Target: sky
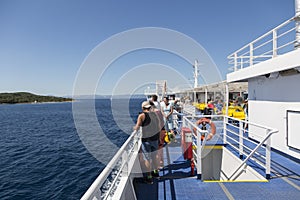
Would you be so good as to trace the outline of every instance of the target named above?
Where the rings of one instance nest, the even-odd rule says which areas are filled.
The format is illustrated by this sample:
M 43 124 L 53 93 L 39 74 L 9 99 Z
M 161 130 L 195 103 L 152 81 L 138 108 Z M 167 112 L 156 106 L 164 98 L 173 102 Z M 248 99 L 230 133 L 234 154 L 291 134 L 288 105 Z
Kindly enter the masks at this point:
M 150 43 L 155 36 L 147 28 L 156 28 L 164 33 L 166 29 L 171 35 L 176 33 L 181 34 L 200 45 L 211 60 L 211 64 L 216 66 L 220 73 L 221 79 L 225 79 L 229 68 L 227 56 L 283 22 L 294 16 L 294 0 L 193 0 L 185 1 L 174 0 L 170 1 L 154 0 L 131 0 L 125 1 L 105 0 L 0 0 L 0 92 L 10 92 L 25 91 L 43 95 L 68 96 L 72 95 L 80 83 L 96 85 L 85 91 L 84 86 L 76 94 L 127 94 L 144 90 L 151 76 L 152 80 L 166 79 L 170 83 L 175 82 L 174 73 L 178 73 L 186 79 L 184 84 L 193 84 L 193 68 L 191 64 L 192 60 L 186 60 L 172 51 L 167 51 L 162 48 L 153 48 L 134 49 L 125 53 L 119 53 L 126 43 L 121 36 L 137 32 L 132 30 L 147 30 L 145 36 L 135 35 L 132 42 L 141 38 L 146 42 L 148 35 Z M 198 51 L 174 40 L 172 48 L 183 48 L 198 59 L 200 64 L 207 65 L 206 61 L 199 53 L 199 57 L 194 55 Z M 102 70 L 83 76 L 84 69 L 93 57 L 99 58 L 92 62 Z M 116 58 L 108 61 L 109 65 L 102 66 L 101 63 L 111 55 Z M 163 44 L 166 39 L 158 37 Z M 112 43 L 118 41 L 117 45 Z

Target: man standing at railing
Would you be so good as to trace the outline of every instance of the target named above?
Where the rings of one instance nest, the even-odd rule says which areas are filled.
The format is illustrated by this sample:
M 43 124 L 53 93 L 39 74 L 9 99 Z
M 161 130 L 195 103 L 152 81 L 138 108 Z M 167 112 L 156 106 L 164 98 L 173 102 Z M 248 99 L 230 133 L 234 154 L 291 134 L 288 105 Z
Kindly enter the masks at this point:
M 159 165 L 155 171 L 154 169 L 153 175 L 157 177 L 158 175 L 158 169 L 163 168 L 163 148 L 165 141 L 166 129 L 165 131 L 164 124 L 164 118 L 162 113 L 160 107 L 158 108 L 155 103 L 156 102 L 150 101 L 149 102 L 151 106 L 151 110 L 149 111 L 155 112 L 159 121 L 159 128 L 160 132 L 158 148 L 158 157 L 157 155 L 159 162 L 158 160 Z
M 172 117 L 173 111 L 173 105 L 169 102 L 169 98 L 167 97 L 168 96 L 164 97 L 163 102 L 161 102 L 161 111 L 164 117 L 165 125 L 165 130 L 168 132 L 172 132 L 170 133 L 174 134 L 173 115 Z
M 156 170 L 158 165 L 158 153 L 157 155 L 158 147 L 160 130 L 159 121 L 155 112 L 151 112 L 150 109 L 151 109 L 151 105 L 149 101 L 144 101 L 142 104 L 142 108 L 143 112 L 138 116 L 137 122 L 134 128 L 134 130 L 139 130 L 140 127 L 142 127 L 142 152 L 147 175 L 145 178 L 145 182 L 149 184 L 153 184 L 152 171 L 152 170 Z

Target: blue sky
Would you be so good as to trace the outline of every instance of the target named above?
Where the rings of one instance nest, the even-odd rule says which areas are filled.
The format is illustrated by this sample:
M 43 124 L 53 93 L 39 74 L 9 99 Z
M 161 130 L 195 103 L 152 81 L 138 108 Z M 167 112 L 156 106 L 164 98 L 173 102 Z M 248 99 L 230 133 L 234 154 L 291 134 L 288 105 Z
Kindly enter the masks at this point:
M 227 56 L 231 53 L 293 16 L 294 12 L 294 0 L 214 0 L 168 1 L 156 0 L 152 1 L 140 0 L 122 1 L 62 0 L 0 0 L 0 92 L 28 91 L 39 94 L 63 96 L 72 94 L 74 82 L 81 65 L 89 54 L 97 45 L 114 35 L 134 28 L 151 27 L 159 27 L 174 30 L 184 34 L 198 42 L 209 54 L 220 71 L 223 79 L 228 71 Z M 149 63 L 161 63 L 165 65 L 174 66 L 188 79 L 192 79 L 192 67 L 185 61 L 167 52 L 155 50 L 146 50 L 133 52 L 123 56 L 112 64 L 100 79 L 96 94 L 111 94 L 115 84 L 123 73 L 137 66 Z M 140 72 L 139 76 L 146 76 Z

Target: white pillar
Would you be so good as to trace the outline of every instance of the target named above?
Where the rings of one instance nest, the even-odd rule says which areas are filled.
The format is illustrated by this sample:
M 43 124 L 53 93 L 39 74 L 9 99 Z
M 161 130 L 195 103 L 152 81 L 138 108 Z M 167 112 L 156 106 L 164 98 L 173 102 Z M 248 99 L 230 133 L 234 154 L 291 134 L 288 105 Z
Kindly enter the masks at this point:
M 295 14 L 296 18 L 295 19 L 296 27 L 296 31 L 295 46 L 294 44 L 295 49 L 296 49 L 300 48 L 300 0 L 295 0 Z
M 239 156 L 241 160 L 243 157 L 243 123 L 240 119 L 239 124 Z
M 208 92 L 206 86 L 205 88 L 205 103 L 207 104 L 208 103 L 207 100 L 207 94 Z
M 266 153 L 265 158 L 266 156 L 266 178 L 269 179 L 270 179 L 271 167 L 271 137 L 269 137 L 266 142 Z M 270 131 L 271 130 L 267 130 L 266 133 L 266 135 L 268 135 Z
M 225 86 L 225 101 L 226 111 L 224 116 L 223 125 L 223 141 L 225 145 L 227 142 L 227 134 L 226 130 L 227 126 L 228 118 L 227 119 L 228 113 L 229 98 L 229 94 L 228 83 L 226 83 Z
M 200 132 L 197 131 L 197 179 L 202 179 L 202 157 L 201 153 L 202 149 L 201 140 L 201 136 Z

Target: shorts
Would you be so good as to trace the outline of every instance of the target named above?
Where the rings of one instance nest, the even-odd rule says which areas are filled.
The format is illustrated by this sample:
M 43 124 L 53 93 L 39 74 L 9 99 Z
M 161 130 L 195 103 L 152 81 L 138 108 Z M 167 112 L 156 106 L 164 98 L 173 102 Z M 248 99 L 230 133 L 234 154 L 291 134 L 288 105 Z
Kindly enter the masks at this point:
M 165 118 L 165 129 L 168 133 L 169 132 L 174 129 L 173 124 L 173 120 L 170 116 L 167 120 Z
M 156 140 L 154 141 L 148 141 L 142 142 L 142 151 L 144 159 L 147 160 L 156 159 L 155 157 L 157 153 L 158 147 L 158 141 Z

